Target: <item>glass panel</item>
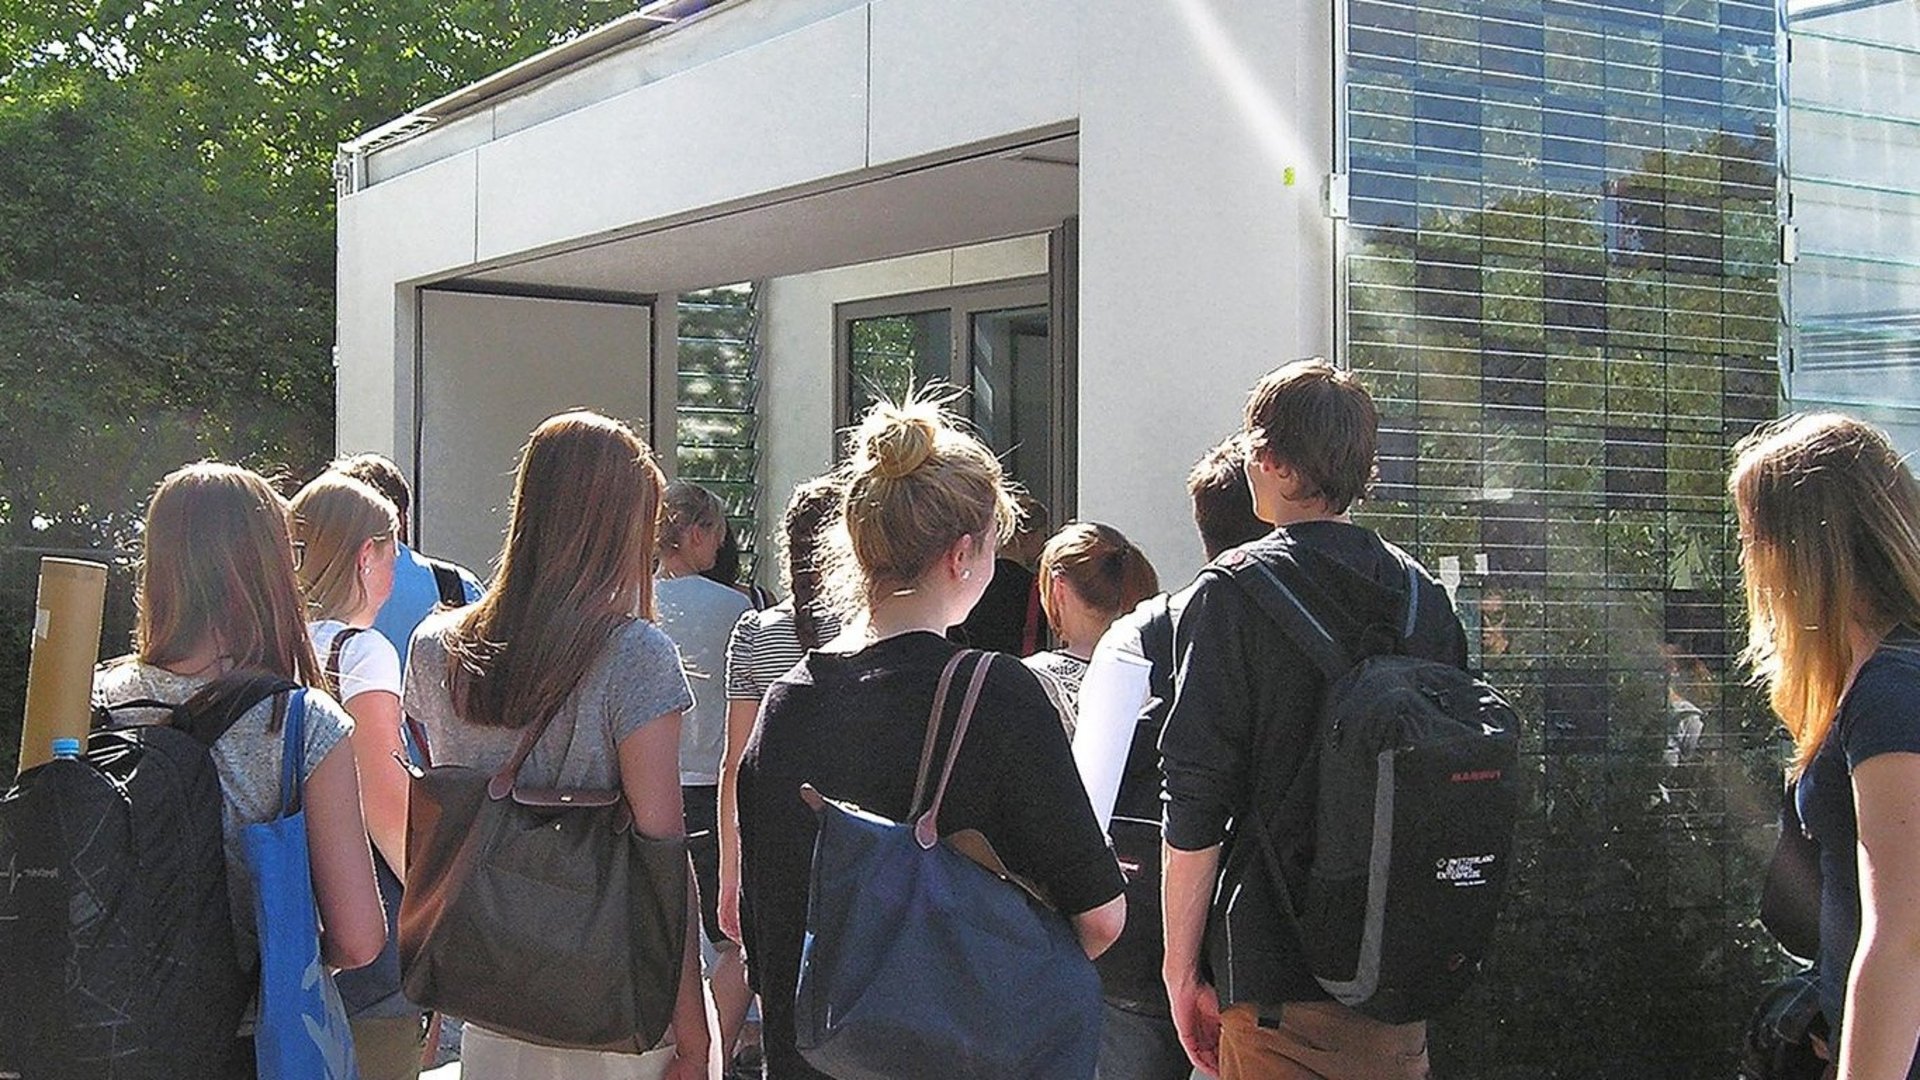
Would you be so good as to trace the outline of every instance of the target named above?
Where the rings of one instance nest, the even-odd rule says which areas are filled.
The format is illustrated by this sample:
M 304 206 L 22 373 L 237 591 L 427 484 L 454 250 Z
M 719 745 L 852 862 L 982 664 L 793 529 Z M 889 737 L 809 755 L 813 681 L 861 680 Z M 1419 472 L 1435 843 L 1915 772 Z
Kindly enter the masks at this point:
M 676 435 L 677 476 L 709 487 L 726 502 L 731 525 L 741 550 L 741 573 L 752 574 L 755 563 L 754 539 L 757 535 L 759 448 L 756 403 L 759 399 L 757 364 L 758 299 L 753 284 L 740 284 L 680 294 L 678 301 L 678 390 Z
M 1011 476 L 1050 509 L 1054 506 L 1052 486 L 1052 381 L 1048 310 L 1045 305 L 974 313 L 970 320 L 971 405 L 973 421 L 981 438 L 1001 457 Z
M 911 389 L 934 381 L 950 381 L 952 364 L 951 312 L 943 309 L 851 320 L 848 325 L 850 366 L 849 419 L 855 421 L 880 395 L 897 400 L 905 396 Z
M 1348 362 L 1373 389 L 1381 409 L 1381 484 L 1364 510 L 1367 522 L 1420 556 L 1453 590 L 1478 666 L 1520 707 L 1528 788 L 1502 934 L 1480 987 L 1433 1025 L 1435 1073 L 1476 1077 L 1727 1076 L 1753 994 L 1779 964 L 1752 917 L 1779 762 L 1773 723 L 1734 663 L 1741 607 L 1723 475 L 1731 443 L 1776 410 L 1778 286 L 1772 239 L 1775 204 L 1775 5 L 1769 0 L 1349 0 Z M 1598 1003 L 1574 1026 L 1530 1003 L 1563 999 Z M 1705 737 L 1675 739 L 1685 718 L 1703 714 Z
M 1920 7 L 1910 3 L 1854 4 L 1790 4 L 1793 60 L 1788 111 L 1791 180 L 1801 256 L 1791 270 L 1791 329 L 1796 397 L 1920 407 L 1920 186 L 1913 171 L 1920 147 Z M 1910 417 L 1893 431 L 1909 451 L 1920 448 Z

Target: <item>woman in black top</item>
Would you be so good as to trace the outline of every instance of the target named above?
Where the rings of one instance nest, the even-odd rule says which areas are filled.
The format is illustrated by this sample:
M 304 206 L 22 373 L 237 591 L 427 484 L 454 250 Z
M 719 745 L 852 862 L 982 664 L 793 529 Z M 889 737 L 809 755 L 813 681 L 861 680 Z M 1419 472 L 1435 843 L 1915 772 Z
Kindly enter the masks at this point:
M 1798 813 L 1820 848 L 1822 873 L 1819 955 L 1820 1003 L 1838 1040 L 1838 1080 L 1920 1080 L 1920 860 L 1920 589 L 1920 486 L 1882 433 L 1853 418 L 1826 414 L 1788 418 L 1758 431 L 1740 444 L 1730 486 L 1738 515 L 1750 627 L 1747 657 L 1768 686 L 1772 704 L 1795 739 Z
M 771 687 L 739 768 L 738 805 L 742 846 L 741 920 L 751 975 L 763 1001 L 763 1034 L 770 1080 L 820 1076 L 796 1052 L 792 1009 L 804 933 L 816 818 L 798 796 L 801 783 L 895 820 L 907 817 L 927 718 L 941 670 L 957 649 L 943 631 L 963 619 L 991 578 L 997 542 L 1010 526 L 1013 514 L 997 460 L 980 442 L 959 430 L 935 400 L 877 405 L 862 423 L 844 476 L 846 491 L 827 582 L 855 615 L 849 628 Z M 953 773 L 939 821 L 944 830 L 979 829 L 1012 871 L 1034 879 L 1070 919 L 1088 956 L 1096 956 L 1116 938 L 1124 921 L 1123 879 L 1094 818 L 1058 717 L 1033 674 L 1008 657 L 992 666 Z

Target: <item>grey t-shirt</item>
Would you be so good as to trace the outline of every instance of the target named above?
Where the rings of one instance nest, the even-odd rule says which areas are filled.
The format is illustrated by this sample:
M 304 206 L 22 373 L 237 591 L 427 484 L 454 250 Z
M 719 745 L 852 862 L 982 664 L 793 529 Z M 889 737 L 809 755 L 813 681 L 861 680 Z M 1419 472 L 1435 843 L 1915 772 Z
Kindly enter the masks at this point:
M 751 606 L 743 593 L 698 575 L 656 580 L 655 591 L 660 627 L 677 647 L 682 661 L 694 687 L 694 703 L 683 721 L 680 756 L 682 786 L 717 785 L 725 743 L 727 642 L 736 622 Z
M 617 744 L 644 724 L 663 715 L 687 709 L 693 701 L 672 642 L 654 625 L 636 618 L 615 630 L 537 744 L 520 774 L 530 786 L 613 790 L 620 786 Z M 521 730 L 473 725 L 454 713 L 447 683 L 448 659 L 444 638 L 449 626 L 466 612 L 459 609 L 431 614 L 413 638 L 401 698 L 406 714 L 425 728 L 433 761 L 493 770 L 510 758 L 521 737 Z
M 250 968 L 259 962 L 251 877 L 244 853 L 242 831 L 245 826 L 267 822 L 280 816 L 283 729 L 268 730 L 274 704 L 269 698 L 246 712 L 214 745 L 211 752 L 223 793 L 223 828 L 231 913 L 242 963 Z M 92 699 L 99 705 L 145 698 L 176 704 L 184 702 L 209 681 L 211 676 L 183 676 L 130 659 L 104 664 L 95 674 Z M 299 773 L 302 784 L 337 745 L 350 735 L 354 722 L 324 690 L 309 689 L 306 696 L 305 747 Z M 139 709 L 114 713 L 116 724 L 163 723 L 167 718 L 165 711 Z

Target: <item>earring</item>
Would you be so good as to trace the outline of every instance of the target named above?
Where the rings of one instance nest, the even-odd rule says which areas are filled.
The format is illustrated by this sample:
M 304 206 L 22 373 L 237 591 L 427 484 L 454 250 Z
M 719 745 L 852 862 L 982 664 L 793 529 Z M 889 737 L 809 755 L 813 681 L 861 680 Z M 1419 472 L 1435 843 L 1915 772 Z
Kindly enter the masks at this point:
M 360 565 L 359 572 L 360 576 L 364 577 L 368 575 L 370 568 L 366 565 Z
M 970 580 L 972 575 L 970 567 L 963 570 L 961 577 L 964 580 Z

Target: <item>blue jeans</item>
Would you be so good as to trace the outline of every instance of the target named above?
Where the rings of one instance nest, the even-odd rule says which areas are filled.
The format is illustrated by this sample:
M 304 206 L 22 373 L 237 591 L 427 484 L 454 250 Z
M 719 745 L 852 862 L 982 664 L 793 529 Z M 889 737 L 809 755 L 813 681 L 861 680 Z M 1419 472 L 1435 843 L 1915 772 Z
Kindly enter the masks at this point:
M 1193 1074 L 1193 1068 L 1182 1046 L 1170 1017 L 1141 1014 L 1121 1009 L 1109 1003 L 1105 1005 L 1096 1080 L 1185 1080 Z

